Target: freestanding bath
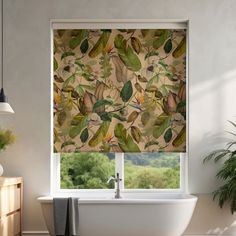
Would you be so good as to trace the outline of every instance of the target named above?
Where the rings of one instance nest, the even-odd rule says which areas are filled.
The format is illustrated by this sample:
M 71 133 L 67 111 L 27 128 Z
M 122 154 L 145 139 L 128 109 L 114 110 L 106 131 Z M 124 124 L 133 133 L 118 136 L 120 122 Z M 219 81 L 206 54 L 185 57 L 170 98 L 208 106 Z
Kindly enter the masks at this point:
M 79 203 L 78 207 L 79 211 L 79 218 L 78 227 L 80 236 L 178 236 L 182 235 L 189 223 L 191 218 L 198 198 L 192 195 L 178 194 L 153 194 L 140 197 L 124 197 L 121 199 L 92 198 L 94 199 L 79 199 Z M 41 202 L 42 209 L 46 224 L 51 236 L 54 236 L 53 208 L 52 197 L 41 197 L 37 199 Z

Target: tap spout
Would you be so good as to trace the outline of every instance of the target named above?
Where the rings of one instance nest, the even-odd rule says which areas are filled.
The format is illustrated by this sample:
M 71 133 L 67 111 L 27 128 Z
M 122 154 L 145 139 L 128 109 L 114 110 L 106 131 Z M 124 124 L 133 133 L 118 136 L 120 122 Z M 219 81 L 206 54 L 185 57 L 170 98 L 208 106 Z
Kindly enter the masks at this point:
M 112 181 L 116 182 L 116 186 L 115 197 L 116 199 L 120 199 L 121 198 L 120 189 L 120 181 L 121 181 L 123 180 L 119 177 L 119 173 L 116 173 L 116 177 L 111 176 L 108 180 L 107 183 L 111 183 L 109 182 Z

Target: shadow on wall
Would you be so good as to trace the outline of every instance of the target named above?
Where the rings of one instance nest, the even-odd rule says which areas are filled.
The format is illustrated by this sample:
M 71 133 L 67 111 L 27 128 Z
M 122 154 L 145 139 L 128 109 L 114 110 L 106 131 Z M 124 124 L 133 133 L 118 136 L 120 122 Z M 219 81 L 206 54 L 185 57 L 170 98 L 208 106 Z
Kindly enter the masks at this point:
M 191 176 L 189 180 L 190 192 L 207 193 L 210 194 L 200 194 L 197 206 L 190 224 L 185 233 L 186 234 L 192 234 L 201 235 L 205 234 L 210 235 L 236 235 L 236 215 L 231 215 L 228 205 L 223 207 L 225 208 L 220 209 L 217 202 L 213 202 L 211 192 L 215 190 L 220 183 L 215 177 L 217 170 L 220 166 L 220 163 L 215 164 L 210 162 L 204 165 L 202 163 L 204 156 L 215 149 L 224 147 L 225 142 L 226 143 L 233 137 L 225 132 L 232 130 L 232 126 L 226 121 L 229 120 L 236 121 L 236 108 L 235 104 L 236 92 L 236 70 L 231 70 L 231 71 L 212 79 L 207 80 L 191 86 L 190 82 L 190 112 L 189 110 L 190 118 L 190 138 L 190 146 L 189 151 L 190 159 L 189 172 Z
M 214 78 L 208 79 L 200 83 L 191 85 L 191 81 L 190 79 L 189 98 L 189 153 L 190 159 L 189 172 L 191 175 L 189 182 L 190 192 L 205 193 L 209 193 L 215 190 L 216 186 L 220 183 L 215 178 L 219 165 L 214 165 L 210 163 L 203 166 L 203 158 L 211 151 L 221 147 L 232 137 L 225 132 L 232 130 L 232 127 L 227 120 L 236 121 L 236 108 L 235 104 L 236 92 L 236 68 Z M 197 180 L 199 175 L 199 171 L 201 171 L 201 179 L 204 178 L 204 182 Z
M 207 130 L 212 131 L 222 131 L 226 126 L 226 120 L 231 119 L 236 117 L 235 95 L 236 81 L 236 69 L 234 69 L 212 79 L 207 79 L 198 84 L 191 85 L 191 80 L 190 83 L 189 101 L 190 107 L 190 118 L 199 119 L 200 122 L 203 121 L 208 125 L 208 121 L 211 124 Z M 194 107 L 195 111 L 191 114 L 191 108 Z M 195 109 L 197 105 L 201 105 L 198 110 Z M 234 114 L 234 117 L 231 115 Z M 209 129 L 212 128 L 212 130 Z
M 217 206 L 217 203 L 212 201 L 212 196 L 208 194 L 198 196 L 199 198 L 198 203 L 194 212 L 191 222 L 188 227 L 185 233 L 185 234 L 189 234 L 194 232 L 194 234 L 199 235 L 205 234 L 208 235 L 235 235 L 236 233 L 236 216 L 235 214 L 232 216 L 229 210 L 229 207 L 226 206 L 226 207 L 222 209 Z

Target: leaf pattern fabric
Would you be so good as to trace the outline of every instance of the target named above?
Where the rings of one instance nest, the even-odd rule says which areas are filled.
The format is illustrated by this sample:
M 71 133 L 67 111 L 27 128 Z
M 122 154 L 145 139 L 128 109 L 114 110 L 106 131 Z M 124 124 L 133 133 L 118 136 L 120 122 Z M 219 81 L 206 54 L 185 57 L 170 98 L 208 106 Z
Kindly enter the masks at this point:
M 53 85 L 54 93 L 54 152 L 155 152 L 159 151 L 174 152 L 186 152 L 186 31 L 182 29 L 72 29 L 65 30 L 54 30 L 54 59 L 53 63 L 54 77 Z

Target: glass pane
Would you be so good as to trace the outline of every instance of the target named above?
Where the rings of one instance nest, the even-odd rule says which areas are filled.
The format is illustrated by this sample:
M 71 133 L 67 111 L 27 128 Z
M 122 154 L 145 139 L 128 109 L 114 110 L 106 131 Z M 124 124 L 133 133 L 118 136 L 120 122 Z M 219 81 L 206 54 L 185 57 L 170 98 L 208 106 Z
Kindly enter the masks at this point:
M 97 153 L 65 153 L 61 154 L 60 167 L 61 189 L 111 189 L 115 187 L 113 181 L 107 183 L 109 177 L 115 174 L 115 156 L 111 153 L 107 154 Z
M 125 188 L 132 189 L 176 189 L 180 188 L 180 153 L 162 153 L 140 153 L 134 154 L 132 153 L 123 155 L 125 159 L 124 166 L 125 184 Z

